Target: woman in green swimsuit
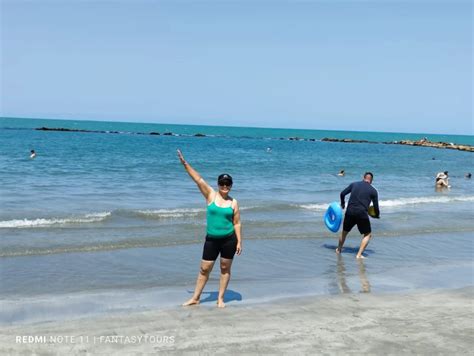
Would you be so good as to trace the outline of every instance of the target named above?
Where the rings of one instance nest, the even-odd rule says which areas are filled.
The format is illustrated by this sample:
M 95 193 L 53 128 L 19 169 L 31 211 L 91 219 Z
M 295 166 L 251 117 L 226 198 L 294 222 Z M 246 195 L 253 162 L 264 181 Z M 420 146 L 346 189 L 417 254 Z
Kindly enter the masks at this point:
M 208 184 L 204 180 L 197 171 L 193 169 L 185 159 L 180 150 L 178 150 L 178 156 L 180 160 L 187 172 L 197 185 L 206 200 L 207 206 L 207 232 L 206 239 L 203 250 L 203 255 L 194 293 L 191 299 L 190 299 L 182 305 L 186 306 L 199 304 L 202 291 L 208 281 L 210 273 L 219 254 L 220 254 L 220 266 L 221 272 L 217 306 L 221 308 L 225 307 L 224 298 L 224 294 L 230 280 L 232 260 L 235 254 L 240 255 L 242 251 L 241 225 L 239 208 L 236 200 L 229 196 L 233 181 L 231 176 L 227 174 L 221 174 L 218 178 L 218 191 L 216 191 Z

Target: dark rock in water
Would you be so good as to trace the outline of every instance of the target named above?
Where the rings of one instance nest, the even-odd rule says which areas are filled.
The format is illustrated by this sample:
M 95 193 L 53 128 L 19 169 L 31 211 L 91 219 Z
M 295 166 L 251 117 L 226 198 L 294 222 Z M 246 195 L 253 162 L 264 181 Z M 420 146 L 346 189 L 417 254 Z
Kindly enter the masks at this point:
M 313 138 L 309 138 L 311 139 L 308 139 L 308 141 L 314 142 L 317 140 Z
M 58 129 L 43 127 L 39 128 L 34 129 L 36 130 L 45 131 L 58 131 L 65 130 L 67 129 L 62 129 L 56 128 Z
M 206 135 L 205 134 L 197 133 L 193 136 L 198 137 L 206 137 Z
M 70 132 L 84 132 L 101 133 L 105 133 L 105 131 L 96 131 L 77 129 L 60 128 L 56 128 L 40 127 L 42 128 L 37 128 L 34 130 L 47 131 L 51 131 Z
M 150 132 L 150 135 L 160 135 L 160 133 L 158 132 Z
M 324 137 L 326 138 L 322 138 L 321 141 L 328 142 L 343 142 L 343 140 L 338 139 L 334 138 L 330 138 Z
M 380 142 L 383 144 L 395 144 L 402 145 L 419 146 L 435 148 L 448 149 L 453 149 L 465 151 L 474 152 L 474 146 L 466 145 L 457 145 L 453 143 L 439 142 L 431 142 L 425 138 L 417 141 L 408 140 L 404 140 L 388 142 Z M 344 139 L 328 138 L 324 138 L 320 141 L 332 142 L 355 143 L 379 143 L 377 142 L 362 140 Z
M 167 136 L 171 136 L 174 134 L 170 132 L 166 132 L 164 133 L 163 134 L 163 135 Z
M 336 142 L 353 143 L 373 143 L 366 140 L 357 140 L 345 138 L 346 139 L 328 138 L 322 138 L 321 141 L 332 142 Z

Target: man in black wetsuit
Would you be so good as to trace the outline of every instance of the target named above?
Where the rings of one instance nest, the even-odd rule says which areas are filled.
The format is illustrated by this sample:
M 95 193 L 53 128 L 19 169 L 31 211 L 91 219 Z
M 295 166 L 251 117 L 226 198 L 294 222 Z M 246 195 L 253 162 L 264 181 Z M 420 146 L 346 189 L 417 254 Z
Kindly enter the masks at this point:
M 347 235 L 354 226 L 357 225 L 359 231 L 363 236 L 356 258 L 365 258 L 362 254 L 367 246 L 371 237 L 371 227 L 368 214 L 368 209 L 372 200 L 375 211 L 375 218 L 379 218 L 380 214 L 378 202 L 378 191 L 371 185 L 373 180 L 373 174 L 370 172 L 366 172 L 362 181 L 352 183 L 340 193 L 341 207 L 345 209 L 345 196 L 350 193 L 350 197 L 344 219 L 343 226 L 343 230 L 341 235 L 336 253 L 341 253 Z

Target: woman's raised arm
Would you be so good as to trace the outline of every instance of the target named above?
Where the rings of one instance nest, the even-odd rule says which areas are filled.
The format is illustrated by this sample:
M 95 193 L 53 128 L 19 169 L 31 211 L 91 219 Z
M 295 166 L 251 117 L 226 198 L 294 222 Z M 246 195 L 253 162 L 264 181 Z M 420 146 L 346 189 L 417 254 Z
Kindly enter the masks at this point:
M 206 199 L 209 204 L 212 201 L 213 197 L 213 193 L 214 191 L 200 175 L 185 159 L 181 151 L 178 149 L 177 151 L 179 160 L 180 160 L 184 167 L 186 171 L 189 175 L 194 181 L 197 185 L 203 195 Z

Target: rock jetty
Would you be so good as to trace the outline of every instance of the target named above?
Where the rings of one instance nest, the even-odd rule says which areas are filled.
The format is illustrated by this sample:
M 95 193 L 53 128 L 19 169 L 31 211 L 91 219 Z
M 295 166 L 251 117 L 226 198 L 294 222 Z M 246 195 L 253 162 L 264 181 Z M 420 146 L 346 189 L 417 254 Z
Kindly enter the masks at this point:
M 474 146 L 458 144 L 442 142 L 434 142 L 424 139 L 422 139 L 417 141 L 405 140 L 389 142 L 383 142 L 386 144 L 395 144 L 415 146 L 419 146 L 436 148 L 441 149 L 451 149 L 472 152 L 474 152 Z
M 324 138 L 320 141 L 332 142 L 355 143 L 370 143 L 393 144 L 404 145 L 417 146 L 428 147 L 442 149 L 451 149 L 463 151 L 474 152 L 474 146 L 442 142 L 432 142 L 425 138 L 415 141 L 410 140 L 406 140 L 383 142 L 378 142 L 362 140 L 347 139 L 329 138 Z
M 344 138 L 345 139 L 329 138 L 324 138 L 320 140 L 322 141 L 331 142 L 335 142 L 354 143 L 379 143 L 377 142 L 370 141 L 364 140 L 359 140 Z
M 429 141 L 426 137 L 416 141 L 410 140 L 405 140 L 384 142 L 380 142 L 345 138 L 331 138 L 325 137 L 319 141 L 326 142 L 357 143 L 384 144 L 394 144 L 401 145 L 418 146 L 442 149 L 450 149 L 463 151 L 474 152 L 474 146 L 468 145 L 443 142 L 437 142 Z M 146 133 L 140 132 L 130 132 L 108 131 L 97 131 L 80 129 L 56 128 L 41 127 L 34 130 L 43 131 L 53 131 L 70 132 L 93 133 L 105 133 L 120 134 L 124 133 L 128 134 L 173 136 L 184 136 L 179 134 L 175 134 L 171 132 L 163 132 L 165 133 L 153 132 Z M 300 141 L 309 141 L 314 142 L 319 140 L 312 138 L 290 137 L 280 137 L 279 140 Z M 193 137 L 207 137 L 207 135 L 200 133 L 195 133 Z M 240 137 L 243 138 L 253 138 L 251 137 Z

